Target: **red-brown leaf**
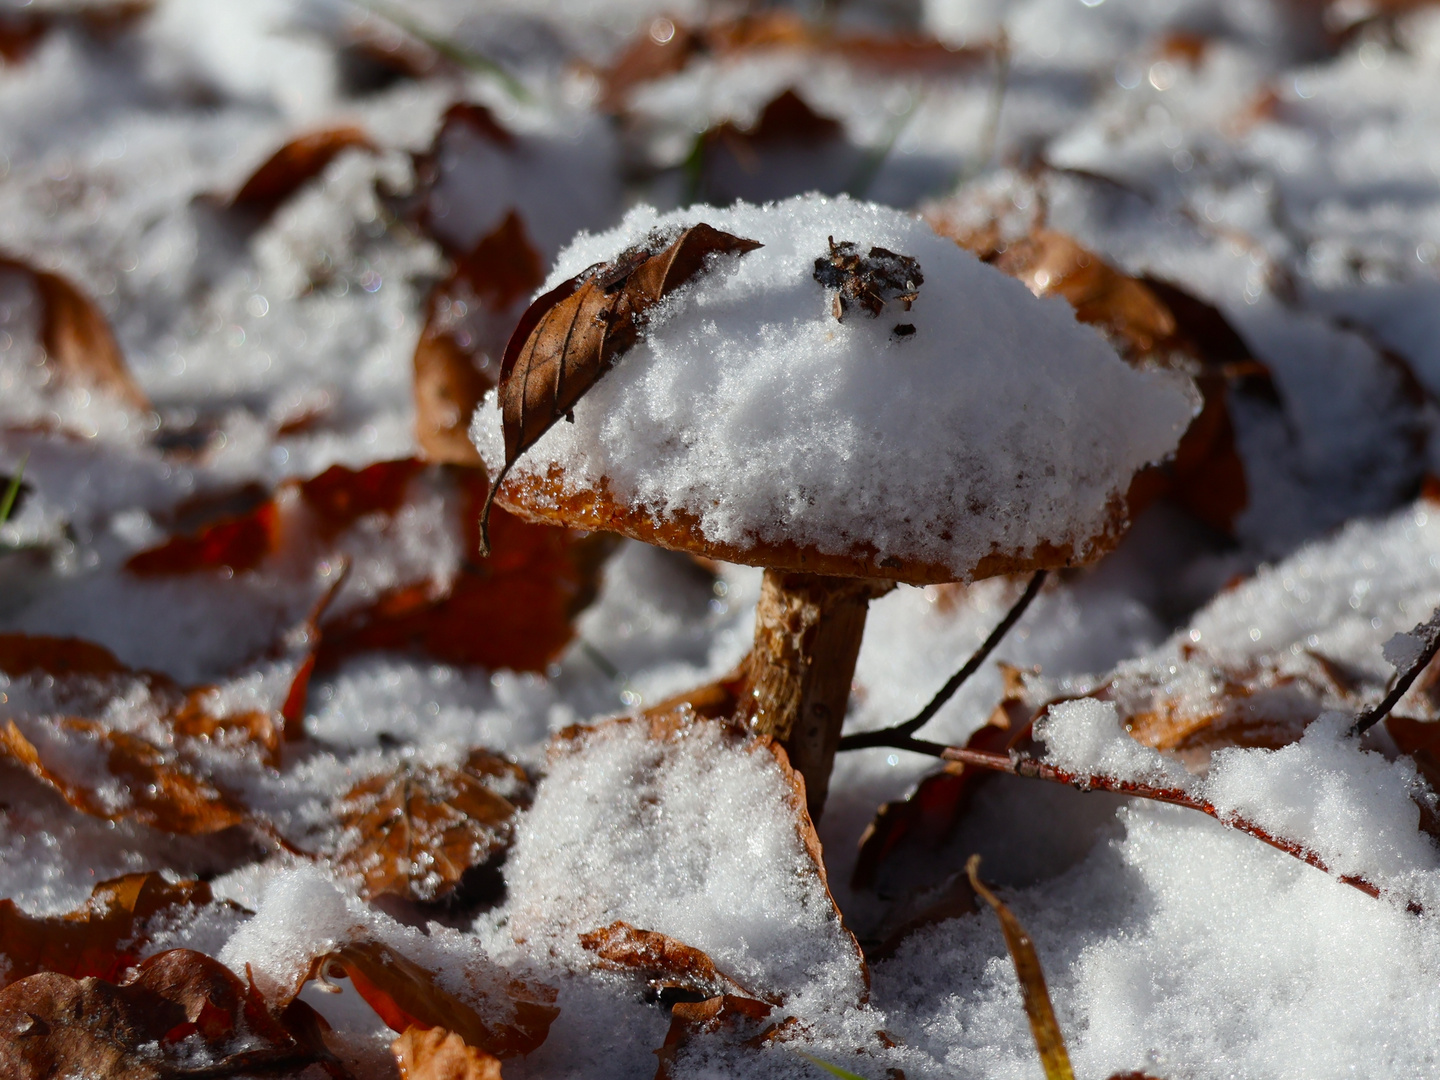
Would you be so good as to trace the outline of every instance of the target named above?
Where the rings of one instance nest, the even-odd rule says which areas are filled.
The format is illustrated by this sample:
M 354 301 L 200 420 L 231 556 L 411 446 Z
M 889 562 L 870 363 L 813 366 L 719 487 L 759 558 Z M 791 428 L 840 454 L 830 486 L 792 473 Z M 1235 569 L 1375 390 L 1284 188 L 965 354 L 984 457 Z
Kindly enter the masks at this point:
M 269 1014 L 259 996 L 221 963 L 198 952 L 176 948 L 147 959 L 120 985 L 89 976 L 79 980 L 57 973 L 35 974 L 0 990 L 0 1057 L 6 1080 L 44 1080 L 60 1076 L 85 1077 L 89 1080 L 160 1080 L 190 1073 L 197 1056 L 207 1060 L 204 1076 L 217 1078 L 258 1074 L 293 1073 L 318 1064 L 336 1079 L 347 1075 L 318 1040 L 318 1022 L 296 1023 L 294 1032 Z M 289 1021 L 310 1020 L 302 1011 L 285 1015 Z
M 46 362 L 58 380 L 98 390 L 139 411 L 147 411 L 151 404 L 130 373 L 104 314 L 78 287 L 61 275 L 37 269 L 18 259 L 0 256 L 0 270 L 23 275 L 29 279 L 42 304 L 41 339 L 46 355 Z
M 375 151 L 375 147 L 364 130 L 351 126 L 343 126 L 300 136 L 286 143 L 256 169 L 230 200 L 232 205 L 252 208 L 264 214 L 270 213 L 305 184 L 316 177 L 343 151 L 353 148 Z
M 210 885 L 195 879 L 172 882 L 155 872 L 131 874 L 97 884 L 84 906 L 60 916 L 31 916 L 6 898 L 0 902 L 0 987 L 39 972 L 53 972 L 76 978 L 92 976 L 112 981 L 135 963 L 146 939 L 141 935 L 148 920 L 164 910 L 209 904 L 211 897 Z
M 658 932 L 640 929 L 622 921 L 616 921 L 607 927 L 580 935 L 580 945 L 611 967 L 638 971 L 656 984 L 671 987 L 678 986 L 690 991 L 703 991 L 712 996 L 717 993 L 733 993 L 748 997 L 754 996 L 734 979 L 720 971 L 705 952 Z
M 413 1028 L 442 1028 L 458 1035 L 466 1044 L 501 1058 L 531 1053 L 544 1042 L 550 1026 L 561 1010 L 549 1003 L 554 997 L 543 988 L 512 982 L 503 1002 L 482 1001 L 478 1009 L 444 989 L 432 973 L 378 941 L 356 941 L 319 960 L 316 965 L 337 965 L 387 1026 L 402 1034 Z

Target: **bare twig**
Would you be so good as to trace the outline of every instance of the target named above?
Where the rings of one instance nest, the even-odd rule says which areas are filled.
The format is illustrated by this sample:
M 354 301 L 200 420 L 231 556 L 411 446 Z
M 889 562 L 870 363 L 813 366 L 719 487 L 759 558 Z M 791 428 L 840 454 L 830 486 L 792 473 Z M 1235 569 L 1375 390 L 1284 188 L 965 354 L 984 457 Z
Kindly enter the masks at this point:
M 1408 690 L 1418 676 L 1431 662 L 1440 650 L 1440 609 L 1436 609 L 1430 620 L 1414 627 L 1407 635 L 1420 640 L 1422 647 L 1408 662 L 1397 666 L 1397 675 L 1384 699 L 1376 705 L 1360 714 L 1351 729 L 1349 734 L 1357 736 L 1368 730 L 1389 714 Z
M 845 736 L 840 740 L 839 747 L 841 751 L 875 747 L 889 747 L 901 749 L 915 749 L 911 736 L 933 718 L 958 690 L 982 665 L 1028 608 L 1040 590 L 1047 576 L 1047 571 L 1041 569 L 1034 574 L 1024 592 L 979 648 L 958 672 L 948 680 L 921 712 L 901 724 L 888 728 Z
M 1223 814 L 1211 803 L 1180 788 L 1162 787 L 1100 775 L 1076 774 L 1029 756 L 1014 753 L 1008 754 L 943 745 L 907 738 L 902 746 L 898 739 L 894 746 L 974 767 L 1068 785 L 1082 791 L 1106 791 L 1193 809 L 1212 817 L 1226 827 L 1245 833 L 1373 897 L 1381 897 L 1381 888 L 1359 875 L 1337 875 L 1322 859 L 1295 841 L 1275 836 L 1261 826 L 1237 816 Z M 1423 912 L 1419 904 L 1412 902 L 1406 908 L 1416 914 Z

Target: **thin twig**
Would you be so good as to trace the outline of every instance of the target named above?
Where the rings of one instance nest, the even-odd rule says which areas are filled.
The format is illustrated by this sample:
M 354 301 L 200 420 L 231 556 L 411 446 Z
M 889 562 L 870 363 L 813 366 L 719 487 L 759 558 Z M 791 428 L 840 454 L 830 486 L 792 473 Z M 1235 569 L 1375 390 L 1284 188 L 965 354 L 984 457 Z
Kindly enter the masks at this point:
M 1381 897 L 1381 888 L 1359 875 L 1338 875 L 1315 854 L 1296 842 L 1275 836 L 1262 827 L 1241 817 L 1223 814 L 1211 803 L 1180 788 L 1162 787 L 1099 775 L 1076 774 L 1026 755 L 1009 754 L 936 744 L 921 740 L 909 739 L 897 747 L 978 768 L 1067 785 L 1082 791 L 1106 791 L 1188 808 L 1204 813 L 1227 827 L 1246 834 L 1313 867 L 1374 898 Z M 1423 909 L 1412 901 L 1406 909 L 1419 915 Z
M 1389 714 L 1409 689 L 1419 675 L 1431 662 L 1440 650 L 1440 608 L 1429 620 L 1414 627 L 1408 634 L 1420 638 L 1424 643 L 1424 647 L 1404 670 L 1397 672 L 1397 677 L 1383 700 L 1359 715 L 1350 731 L 1350 735 L 1357 736 L 1368 730 Z
M 875 747 L 890 747 L 902 749 L 913 749 L 911 736 L 932 719 L 959 689 L 981 666 L 1025 612 L 1040 590 L 1047 576 L 1047 571 L 1043 569 L 1035 572 L 1024 592 L 975 653 L 916 716 L 896 726 L 842 737 L 838 747 L 841 751 Z

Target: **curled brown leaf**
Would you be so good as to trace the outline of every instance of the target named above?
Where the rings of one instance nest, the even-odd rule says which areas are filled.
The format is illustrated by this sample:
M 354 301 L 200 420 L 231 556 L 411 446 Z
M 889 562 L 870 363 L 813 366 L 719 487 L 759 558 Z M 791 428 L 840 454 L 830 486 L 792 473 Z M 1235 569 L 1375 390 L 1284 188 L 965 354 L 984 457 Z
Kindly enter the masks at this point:
M 106 318 L 97 305 L 72 282 L 58 274 L 38 269 L 26 262 L 12 257 L 0 256 L 0 271 L 23 275 L 29 282 L 42 305 L 40 338 L 46 355 L 46 363 L 59 381 L 99 390 L 135 410 L 143 412 L 150 409 L 149 400 L 131 375 Z
M 704 952 L 659 932 L 640 929 L 622 921 L 616 921 L 607 927 L 579 935 L 581 945 L 610 967 L 637 971 L 651 980 L 652 986 L 659 988 L 676 988 L 691 992 L 705 991 L 707 997 L 720 993 L 732 993 L 747 997 L 755 996 L 734 979 L 719 970 L 712 959 Z
M 452 275 L 435 286 L 426 302 L 425 324 L 414 354 L 414 388 L 416 404 L 416 438 L 422 453 L 427 460 L 470 466 L 483 464 L 468 436 L 469 421 L 477 405 L 498 380 L 501 356 L 514 318 L 510 310 L 544 281 L 543 266 L 518 213 L 512 209 L 494 230 L 482 238 L 470 252 L 455 257 Z
M 661 234 L 620 255 L 614 262 L 595 266 L 535 299 L 521 318 L 506 347 L 500 373 L 499 396 L 503 419 L 505 463 L 482 510 L 482 550 L 488 550 L 488 517 L 495 493 L 515 460 L 557 422 L 568 416 L 579 400 L 638 340 L 649 310 L 704 269 L 711 256 L 730 253 L 744 254 L 761 246 L 758 242 L 728 234 L 703 223 L 689 227 L 672 239 Z
M 342 152 L 349 149 L 376 150 L 375 146 L 363 130 L 352 126 L 343 126 L 310 133 L 294 138 L 279 148 L 251 174 L 231 198 L 231 205 L 253 209 L 268 215 L 305 184 L 316 177 Z

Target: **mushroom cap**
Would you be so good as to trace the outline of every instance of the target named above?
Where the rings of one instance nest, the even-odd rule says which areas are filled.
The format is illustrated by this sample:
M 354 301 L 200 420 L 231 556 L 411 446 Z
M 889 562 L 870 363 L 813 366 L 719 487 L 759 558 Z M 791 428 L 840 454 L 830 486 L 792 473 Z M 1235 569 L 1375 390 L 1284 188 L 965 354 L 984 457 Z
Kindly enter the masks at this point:
M 1174 372 L 1134 369 L 1059 298 L 1040 298 L 901 211 L 850 200 L 808 196 L 765 206 L 694 207 L 664 215 L 640 206 L 610 233 L 580 237 L 561 256 L 545 290 L 653 235 L 702 222 L 765 245 L 742 256 L 722 256 L 652 310 L 639 342 L 575 405 L 573 423 L 559 422 L 517 460 L 498 494 L 498 503 L 528 519 L 622 533 L 651 543 L 735 562 L 834 575 L 886 578 L 920 584 L 1084 563 L 1112 548 L 1126 526 L 1124 497 L 1134 473 L 1171 453 L 1199 406 L 1192 383 Z M 924 277 L 910 311 L 894 299 L 875 317 L 854 305 L 837 321 L 833 291 L 816 278 L 816 261 L 828 255 L 830 239 L 853 242 L 862 256 L 875 246 L 916 260 Z M 470 433 L 493 475 L 504 461 L 500 416 L 492 396 L 478 409 Z

